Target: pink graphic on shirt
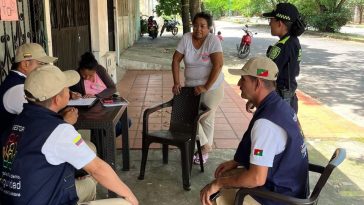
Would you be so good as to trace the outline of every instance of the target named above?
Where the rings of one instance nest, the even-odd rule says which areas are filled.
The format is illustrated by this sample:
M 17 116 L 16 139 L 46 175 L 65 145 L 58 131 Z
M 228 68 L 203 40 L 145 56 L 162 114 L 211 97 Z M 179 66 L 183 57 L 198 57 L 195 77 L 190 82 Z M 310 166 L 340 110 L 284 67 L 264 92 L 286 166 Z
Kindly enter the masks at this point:
M 106 87 L 106 86 L 99 76 L 95 72 L 94 80 L 84 80 L 85 92 L 87 94 L 95 95 L 100 93 L 101 92 L 108 87 Z
M 207 53 L 202 53 L 201 56 L 202 61 L 205 62 L 209 61 L 210 57 L 209 58 L 209 53 L 205 52 Z

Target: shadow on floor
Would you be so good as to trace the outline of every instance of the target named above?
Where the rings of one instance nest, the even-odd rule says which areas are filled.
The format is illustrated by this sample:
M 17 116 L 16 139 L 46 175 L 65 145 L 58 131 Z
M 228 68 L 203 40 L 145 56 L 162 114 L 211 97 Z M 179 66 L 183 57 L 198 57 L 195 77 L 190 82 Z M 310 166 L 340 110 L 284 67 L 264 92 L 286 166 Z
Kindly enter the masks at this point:
M 213 174 L 217 166 L 223 161 L 232 159 L 235 152 L 235 149 L 216 149 L 210 156 L 209 161 L 205 167 L 205 172 L 201 173 L 198 166 L 192 167 L 191 187 L 191 191 L 184 191 L 182 185 L 182 177 L 180 169 L 180 154 L 177 148 L 170 150 L 169 164 L 165 165 L 162 162 L 161 150 L 154 149 L 149 151 L 147 166 L 144 180 L 138 180 L 141 157 L 141 150 L 131 150 L 131 166 L 130 171 L 125 172 L 121 171 L 121 157 L 117 157 L 117 164 L 118 174 L 122 179 L 132 190 L 136 195 L 141 205 L 147 204 L 150 205 L 168 205 L 172 204 L 187 205 L 196 205 L 200 204 L 199 199 L 199 193 L 202 188 L 213 179 Z M 364 203 L 364 192 L 357 186 L 338 169 L 336 169 L 325 186 L 320 197 L 319 204 L 323 204 L 327 205 L 334 204 L 357 205 Z M 315 163 L 325 165 L 334 150 L 327 156 L 322 155 L 309 144 L 308 144 L 310 160 Z M 315 173 L 310 175 L 312 190 L 318 177 Z M 99 198 L 104 198 L 106 194 L 106 190 L 98 187 Z M 121 151 L 118 151 L 118 156 L 121 156 Z

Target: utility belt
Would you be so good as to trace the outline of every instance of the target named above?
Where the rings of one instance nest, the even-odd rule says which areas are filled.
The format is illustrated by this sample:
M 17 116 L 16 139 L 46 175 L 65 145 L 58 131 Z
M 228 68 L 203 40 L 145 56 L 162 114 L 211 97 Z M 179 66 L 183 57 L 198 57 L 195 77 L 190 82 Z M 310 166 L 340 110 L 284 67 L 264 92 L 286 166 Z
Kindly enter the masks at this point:
M 282 98 L 284 100 L 290 104 L 291 104 L 291 103 L 294 99 L 295 94 L 296 96 L 295 92 L 292 91 L 288 89 L 281 89 L 277 88 L 276 91 Z

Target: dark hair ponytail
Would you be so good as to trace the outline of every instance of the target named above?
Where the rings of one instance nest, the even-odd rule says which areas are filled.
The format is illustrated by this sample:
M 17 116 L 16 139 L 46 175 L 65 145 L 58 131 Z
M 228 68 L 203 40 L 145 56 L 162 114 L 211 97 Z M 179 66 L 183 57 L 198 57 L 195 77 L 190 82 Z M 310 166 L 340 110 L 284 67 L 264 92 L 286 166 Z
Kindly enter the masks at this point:
M 292 24 L 290 31 L 291 35 L 295 36 L 299 36 L 304 32 L 306 28 L 306 24 L 301 16 L 299 16 L 296 21 Z
M 90 52 L 86 52 L 81 56 L 81 60 L 79 61 L 79 65 L 78 69 L 83 69 L 85 68 L 91 70 L 96 69 L 96 67 L 98 64 L 97 60 L 96 60 L 94 55 Z

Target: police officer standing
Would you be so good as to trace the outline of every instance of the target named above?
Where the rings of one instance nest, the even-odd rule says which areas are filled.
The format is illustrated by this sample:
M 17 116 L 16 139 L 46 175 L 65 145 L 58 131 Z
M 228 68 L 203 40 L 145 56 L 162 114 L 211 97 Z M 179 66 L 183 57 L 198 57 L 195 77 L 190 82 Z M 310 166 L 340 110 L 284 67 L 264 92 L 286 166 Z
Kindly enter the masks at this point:
M 269 19 L 269 24 L 271 28 L 271 33 L 273 36 L 277 36 L 281 39 L 274 45 L 269 47 L 267 51 L 267 57 L 271 58 L 278 66 L 279 72 L 276 83 L 277 83 L 277 91 L 280 96 L 289 103 L 294 110 L 298 113 L 298 100 L 295 92 L 297 88 L 297 83 L 296 78 L 299 74 L 302 49 L 298 37 L 304 32 L 305 26 L 300 17 L 300 15 L 297 9 L 293 4 L 287 3 L 279 3 L 276 8 L 276 9 L 268 13 L 264 13 L 263 16 Z

